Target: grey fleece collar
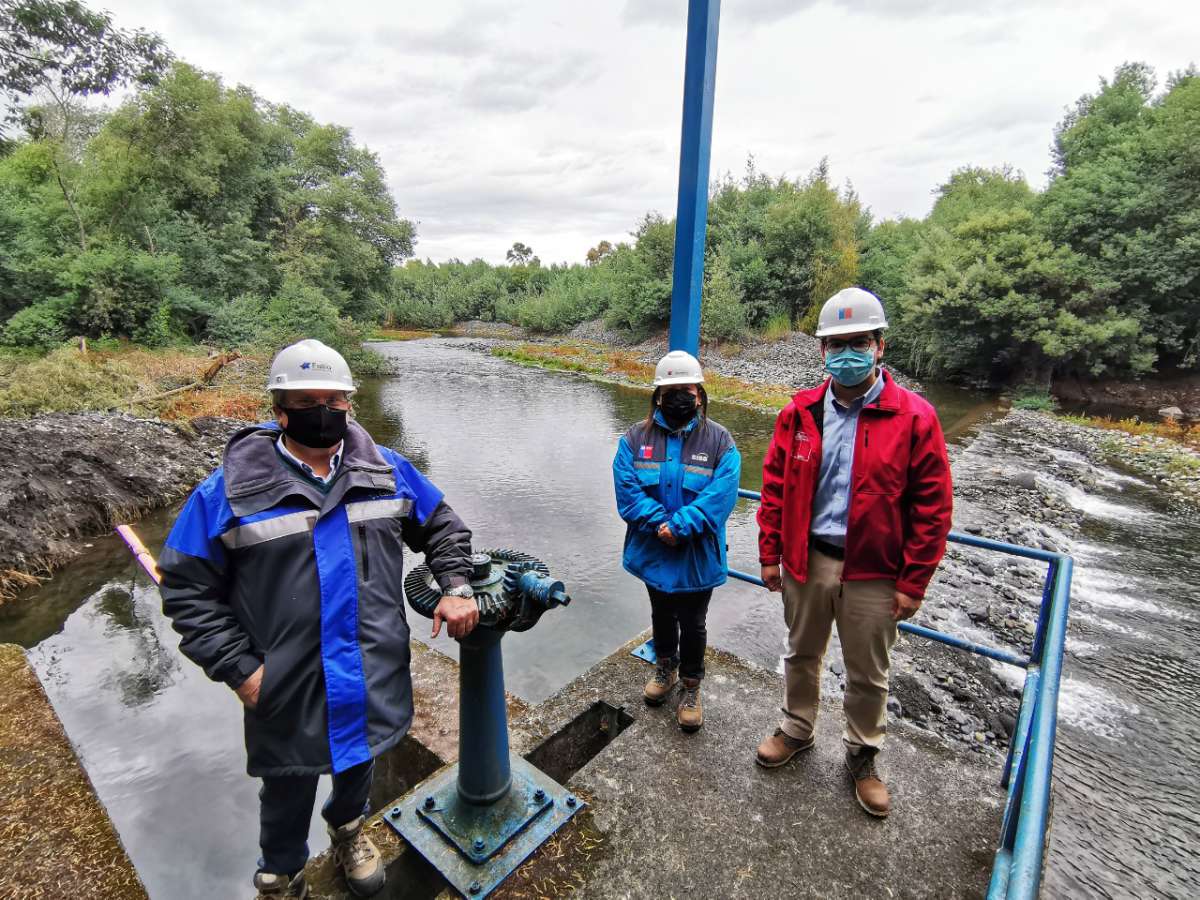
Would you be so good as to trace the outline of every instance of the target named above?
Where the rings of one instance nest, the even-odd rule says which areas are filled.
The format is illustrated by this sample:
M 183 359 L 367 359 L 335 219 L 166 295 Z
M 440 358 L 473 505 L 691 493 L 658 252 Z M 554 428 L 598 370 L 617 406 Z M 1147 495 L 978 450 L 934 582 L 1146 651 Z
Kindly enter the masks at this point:
M 234 513 L 240 516 L 249 515 L 276 506 L 288 496 L 298 494 L 308 499 L 321 511 L 336 505 L 350 488 L 361 487 L 376 490 L 396 491 L 393 468 L 382 456 L 370 435 L 356 422 L 350 421 L 344 442 L 342 462 L 329 494 L 323 496 L 315 486 L 307 483 L 281 459 L 274 446 L 281 429 L 273 423 L 250 426 L 235 433 L 226 446 L 223 462 L 226 496 Z

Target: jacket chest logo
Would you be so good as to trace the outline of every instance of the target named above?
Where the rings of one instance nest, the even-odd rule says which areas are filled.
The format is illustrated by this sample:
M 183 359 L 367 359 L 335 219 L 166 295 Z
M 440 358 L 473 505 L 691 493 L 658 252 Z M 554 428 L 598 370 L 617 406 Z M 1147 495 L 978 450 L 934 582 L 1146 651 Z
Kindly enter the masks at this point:
M 710 456 L 706 453 L 696 453 L 691 456 L 691 460 L 694 462 L 708 462 Z
M 812 442 L 804 431 L 797 431 L 794 436 L 792 455 L 793 459 L 801 461 L 808 461 L 811 456 L 813 448 Z
M 639 451 L 638 458 L 645 460 L 649 460 L 653 458 L 653 445 L 641 445 Z

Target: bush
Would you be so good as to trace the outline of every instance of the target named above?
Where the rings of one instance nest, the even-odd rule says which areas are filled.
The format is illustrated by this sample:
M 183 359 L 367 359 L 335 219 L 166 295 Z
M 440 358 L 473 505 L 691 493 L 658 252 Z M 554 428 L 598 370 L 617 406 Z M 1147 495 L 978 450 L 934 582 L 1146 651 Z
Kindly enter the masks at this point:
M 180 260 L 172 253 L 155 254 L 117 244 L 96 247 L 80 253 L 71 260 L 59 277 L 72 323 L 82 333 L 95 336 L 106 334 L 122 337 L 165 341 L 169 325 L 170 308 L 163 310 L 180 274 Z
M 1058 407 L 1058 402 L 1050 393 L 1026 389 L 1016 395 L 1011 403 L 1014 408 L 1047 412 L 1054 412 Z
M 2 342 L 7 346 L 48 350 L 62 343 L 68 336 L 66 303 L 58 299 L 43 301 L 20 310 L 9 318 L 3 329 Z
M 747 328 L 747 320 L 740 291 L 734 279 L 728 259 L 722 254 L 715 254 L 711 262 L 708 279 L 705 283 L 702 303 L 701 336 L 705 341 L 718 340 L 733 341 L 743 336 Z
M 564 333 L 580 323 L 599 317 L 609 306 L 612 288 L 612 283 L 607 271 L 574 266 L 568 269 L 560 269 L 541 294 L 525 294 L 519 297 L 511 310 L 504 309 L 503 305 L 498 305 L 498 311 L 512 317 L 516 324 L 541 333 Z
M 209 319 L 207 325 L 207 335 L 212 342 L 222 348 L 244 347 L 253 345 L 259 342 L 263 335 L 265 320 L 265 300 L 255 293 L 247 293 L 218 308 Z

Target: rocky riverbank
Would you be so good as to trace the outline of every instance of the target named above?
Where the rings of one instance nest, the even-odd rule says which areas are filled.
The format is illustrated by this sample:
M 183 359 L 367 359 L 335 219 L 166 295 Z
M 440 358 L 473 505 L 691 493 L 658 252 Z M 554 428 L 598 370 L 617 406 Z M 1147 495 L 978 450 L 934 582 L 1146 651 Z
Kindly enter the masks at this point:
M 190 490 L 220 462 L 221 449 L 233 430 L 245 423 L 230 419 L 199 418 L 185 424 L 106 413 L 54 413 L 27 419 L 0 419 L 0 507 L 6 511 L 0 523 L 0 601 L 67 562 L 85 548 L 87 538 L 172 501 Z
M 1082 426 L 1047 414 L 1013 409 L 1004 419 L 981 428 L 971 443 L 955 455 L 955 528 L 959 531 L 1071 555 L 1083 518 L 1081 507 L 1100 483 L 1113 478 L 1113 466 L 1155 486 L 1177 504 L 1200 504 L 1200 454 L 1171 441 Z M 892 677 L 894 712 L 969 746 L 1004 748 L 1012 728 L 1021 686 L 1014 668 L 1002 676 L 1005 667 L 913 638 L 901 640 Z M 1046 566 L 951 543 L 916 622 L 1025 655 L 1035 632 Z

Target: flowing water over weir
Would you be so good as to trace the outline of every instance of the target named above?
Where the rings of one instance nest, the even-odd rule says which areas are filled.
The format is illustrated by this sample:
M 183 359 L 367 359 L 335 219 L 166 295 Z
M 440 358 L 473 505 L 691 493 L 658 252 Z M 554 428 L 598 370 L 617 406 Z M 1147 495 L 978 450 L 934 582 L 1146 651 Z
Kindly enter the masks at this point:
M 1195 895 L 1200 868 L 1190 847 L 1200 836 L 1200 817 L 1183 803 L 1200 751 L 1200 677 L 1192 654 L 1200 633 L 1196 583 L 1200 585 L 1200 528 L 1191 517 L 1166 507 L 1150 486 L 1103 469 L 1087 488 L 1056 486 L 1085 515 L 1084 536 L 1073 549 L 1077 566 L 1062 708 L 1047 896 Z M 644 589 L 619 567 L 623 527 L 613 509 L 610 463 L 619 434 L 647 411 L 647 392 L 523 368 L 462 349 L 455 340 L 379 345 L 398 361 L 398 375 L 366 384 L 358 399 L 358 416 L 379 442 L 396 447 L 430 475 L 475 531 L 478 546 L 518 545 L 533 549 L 567 582 L 576 601 L 567 614 L 545 619 L 536 634 L 510 634 L 504 646 L 508 690 L 538 702 L 649 625 Z M 30 647 L 32 660 L 152 897 L 247 897 L 258 844 L 256 783 L 244 775 L 240 709 L 230 691 L 209 681 L 177 651 L 177 638 L 161 615 L 157 593 L 111 536 L 35 592 L 0 610 L 0 639 Z M 709 618 L 710 642 L 752 662 L 776 669 L 783 644 L 778 599 L 750 586 L 734 582 L 716 592 Z M 714 403 L 712 416 L 731 429 L 746 459 L 743 487 L 759 489 L 758 465 L 770 433 L 772 417 Z M 932 394 L 951 439 L 966 439 L 970 425 L 995 415 L 995 404 L 963 392 L 935 390 Z M 740 502 L 729 525 L 730 565 L 756 568 L 754 509 Z M 156 552 L 175 513 L 170 509 L 141 522 L 139 532 Z M 309 839 L 314 853 L 327 844 L 318 816 Z M 433 645 L 452 656 L 457 645 L 442 637 Z M 747 762 L 759 735 L 746 735 Z

